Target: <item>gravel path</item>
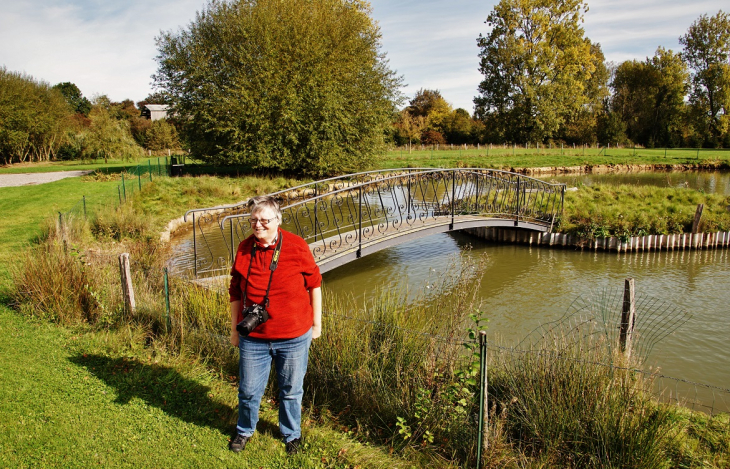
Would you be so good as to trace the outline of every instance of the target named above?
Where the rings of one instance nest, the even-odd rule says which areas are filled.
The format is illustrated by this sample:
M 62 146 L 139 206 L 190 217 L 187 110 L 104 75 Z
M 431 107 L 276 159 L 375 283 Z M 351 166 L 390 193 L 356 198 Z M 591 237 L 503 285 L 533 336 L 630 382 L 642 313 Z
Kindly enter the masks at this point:
M 92 172 L 91 170 L 86 170 L 82 171 L 67 171 L 40 173 L 6 174 L 0 174 L 0 187 L 10 187 L 41 184 L 51 182 L 70 177 L 76 177 L 88 174 Z

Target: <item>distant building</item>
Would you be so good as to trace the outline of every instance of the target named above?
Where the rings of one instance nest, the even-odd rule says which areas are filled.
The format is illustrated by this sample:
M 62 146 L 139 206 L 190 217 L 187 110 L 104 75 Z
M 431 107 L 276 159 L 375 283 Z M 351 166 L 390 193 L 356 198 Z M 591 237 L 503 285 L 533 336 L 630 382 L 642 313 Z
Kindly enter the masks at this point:
M 147 118 L 153 121 L 161 119 L 166 119 L 169 105 L 163 104 L 147 104 L 142 111 L 142 116 Z

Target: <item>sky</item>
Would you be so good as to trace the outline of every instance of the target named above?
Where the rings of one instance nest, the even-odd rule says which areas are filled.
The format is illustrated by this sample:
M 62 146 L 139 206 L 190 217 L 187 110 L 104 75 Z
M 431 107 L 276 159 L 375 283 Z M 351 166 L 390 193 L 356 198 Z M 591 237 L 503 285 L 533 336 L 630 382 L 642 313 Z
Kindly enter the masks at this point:
M 161 32 L 186 27 L 205 4 L 205 0 L 0 0 L 0 67 L 27 74 L 51 84 L 69 81 L 75 83 L 86 97 L 105 94 L 114 101 L 129 99 L 140 101 L 153 91 L 151 76 L 157 68 L 155 38 Z M 390 67 L 403 77 L 403 92 L 408 100 L 420 89 L 437 89 L 453 107 L 473 111 L 473 101 L 480 80 L 477 37 L 490 31 L 484 22 L 497 1 L 443 0 L 371 0 L 373 18 L 379 23 L 382 35 L 382 49 L 387 55 Z M 618 62 L 633 59 L 643 60 L 654 53 L 658 46 L 680 51 L 678 39 L 698 17 L 704 14 L 712 16 L 722 9 L 729 11 L 726 0 L 588 0 L 589 9 L 584 18 L 585 36 L 601 44 L 606 60 Z

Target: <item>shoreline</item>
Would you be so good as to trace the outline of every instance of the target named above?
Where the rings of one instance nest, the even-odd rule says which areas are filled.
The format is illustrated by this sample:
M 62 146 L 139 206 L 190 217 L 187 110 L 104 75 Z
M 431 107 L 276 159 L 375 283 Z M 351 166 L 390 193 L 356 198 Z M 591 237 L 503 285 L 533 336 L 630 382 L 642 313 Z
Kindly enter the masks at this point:
M 730 169 L 730 164 L 724 162 L 710 163 L 687 164 L 622 164 L 567 166 L 559 167 L 539 167 L 517 168 L 510 168 L 509 171 L 521 174 L 530 175 L 559 174 L 596 174 L 619 173 L 646 172 L 670 172 L 674 171 L 679 172 L 697 170 L 726 170 Z
M 539 232 L 510 228 L 501 228 L 482 227 L 463 230 L 468 234 L 485 240 L 502 244 L 523 244 L 540 247 L 569 247 L 596 251 L 600 250 L 619 253 L 651 251 L 665 251 L 719 249 L 730 247 L 730 232 L 702 233 L 689 233 L 662 235 L 651 235 L 632 237 L 625 239 L 615 237 L 590 239 L 585 239 L 575 235 L 560 233 Z

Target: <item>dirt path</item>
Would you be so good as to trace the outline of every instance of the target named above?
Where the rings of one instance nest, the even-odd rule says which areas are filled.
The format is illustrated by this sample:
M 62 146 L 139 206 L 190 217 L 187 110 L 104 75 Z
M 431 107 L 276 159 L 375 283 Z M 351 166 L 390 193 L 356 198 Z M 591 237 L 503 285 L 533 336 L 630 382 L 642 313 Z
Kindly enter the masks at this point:
M 92 172 L 91 170 L 86 170 L 82 171 L 67 171 L 40 173 L 6 174 L 0 174 L 0 187 L 11 187 L 41 184 L 51 182 L 70 177 L 76 177 L 88 174 Z

